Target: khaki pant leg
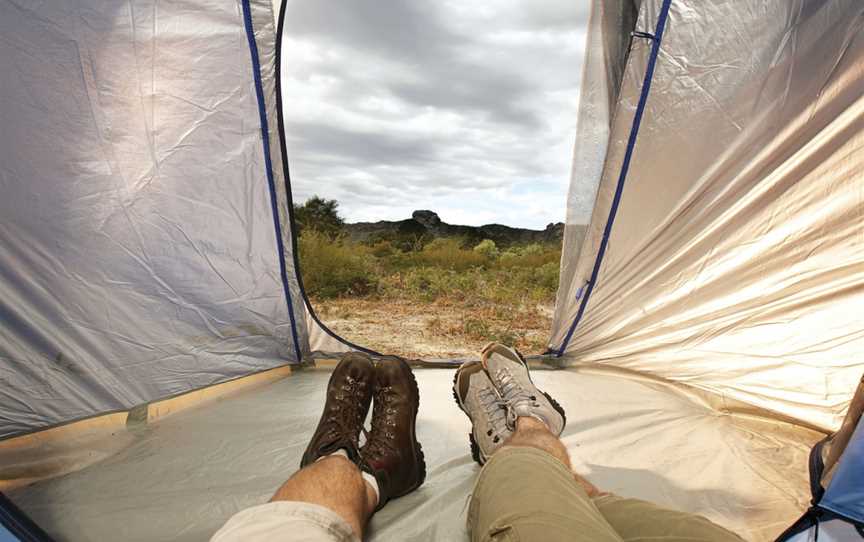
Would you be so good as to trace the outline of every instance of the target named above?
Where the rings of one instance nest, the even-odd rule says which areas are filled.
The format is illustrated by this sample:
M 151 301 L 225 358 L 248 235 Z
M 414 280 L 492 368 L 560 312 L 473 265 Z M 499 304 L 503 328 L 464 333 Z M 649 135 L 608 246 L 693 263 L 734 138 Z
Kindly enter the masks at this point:
M 232 516 L 220 530 L 211 538 L 210 542 L 361 542 L 347 522 L 333 511 L 325 507 L 309 503 L 290 501 L 275 501 L 245 509 Z
M 698 515 L 672 510 L 641 500 L 610 495 L 593 498 L 595 504 L 608 523 L 612 526 L 625 542 L 663 541 L 674 542 L 743 542 L 739 536 Z
M 589 542 L 623 542 L 604 518 L 580 485 L 575 482 L 572 472 L 559 461 L 543 451 L 527 447 L 504 447 L 496 453 L 481 471 L 472 497 L 468 515 L 468 528 L 472 542 L 505 541 L 538 542 L 559 542 L 578 540 Z

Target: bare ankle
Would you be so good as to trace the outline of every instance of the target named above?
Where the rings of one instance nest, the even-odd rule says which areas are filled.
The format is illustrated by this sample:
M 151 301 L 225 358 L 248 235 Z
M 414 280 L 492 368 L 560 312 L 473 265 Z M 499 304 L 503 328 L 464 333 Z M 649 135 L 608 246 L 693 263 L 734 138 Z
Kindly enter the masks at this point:
M 539 431 L 544 430 L 551 433 L 547 425 L 540 419 L 528 416 L 521 416 L 516 419 L 516 430 Z
M 551 432 L 545 423 L 532 417 L 518 417 L 516 423 L 516 430 L 504 446 L 521 447 L 531 447 L 542 451 L 550 455 L 561 462 L 570 470 L 571 465 L 568 451 L 560 439 Z

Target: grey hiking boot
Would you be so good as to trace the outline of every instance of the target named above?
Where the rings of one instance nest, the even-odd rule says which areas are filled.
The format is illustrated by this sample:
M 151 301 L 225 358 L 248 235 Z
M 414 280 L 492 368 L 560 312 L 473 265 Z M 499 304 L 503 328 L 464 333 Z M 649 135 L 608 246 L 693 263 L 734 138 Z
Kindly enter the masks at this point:
M 538 389 L 531 379 L 527 363 L 516 350 L 497 343 L 490 343 L 482 350 L 482 364 L 491 382 L 506 407 L 507 413 L 507 425 L 511 430 L 515 428 L 516 418 L 524 416 L 541 420 L 556 437 L 561 434 L 566 423 L 566 416 L 562 407 L 546 393 Z
M 482 466 L 496 450 L 500 448 L 513 432 L 506 424 L 507 414 L 506 407 L 486 374 L 480 361 L 469 361 L 460 366 L 454 378 L 453 393 L 458 405 L 472 422 L 472 432 L 468 434 L 473 459 Z

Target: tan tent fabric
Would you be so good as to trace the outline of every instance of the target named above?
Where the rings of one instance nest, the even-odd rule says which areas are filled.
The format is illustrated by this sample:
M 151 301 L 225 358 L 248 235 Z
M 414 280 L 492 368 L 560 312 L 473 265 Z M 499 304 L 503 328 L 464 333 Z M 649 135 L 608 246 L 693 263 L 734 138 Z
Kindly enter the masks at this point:
M 568 360 L 614 365 L 680 382 L 829 429 L 837 429 L 864 367 L 864 329 L 860 326 L 864 295 L 864 41 L 864 6 L 855 0 L 815 2 L 808 9 L 782 0 L 752 4 L 673 1 L 644 117 L 602 267 L 583 316 L 567 347 Z M 569 291 L 559 294 L 558 317 L 549 346 L 559 348 L 579 308 L 575 293 L 590 277 L 614 194 L 645 71 L 651 40 L 636 38 L 633 43 L 615 113 L 600 187 L 588 234 Z M 653 32 L 661 1 L 644 2 L 636 29 Z
M 582 82 L 579 101 L 576 144 L 573 155 L 572 168 L 572 180 L 568 193 L 563 252 L 564 256 L 561 262 L 559 295 L 563 296 L 557 304 L 556 320 L 567 319 L 568 304 L 581 284 L 577 279 L 577 257 L 583 241 L 585 226 L 589 218 L 584 211 L 595 200 L 607 150 L 612 116 L 617 100 L 627 56 L 630 37 L 629 33 L 635 23 L 638 7 L 630 0 L 615 1 L 595 1 L 589 22 L 589 29 L 582 69 Z

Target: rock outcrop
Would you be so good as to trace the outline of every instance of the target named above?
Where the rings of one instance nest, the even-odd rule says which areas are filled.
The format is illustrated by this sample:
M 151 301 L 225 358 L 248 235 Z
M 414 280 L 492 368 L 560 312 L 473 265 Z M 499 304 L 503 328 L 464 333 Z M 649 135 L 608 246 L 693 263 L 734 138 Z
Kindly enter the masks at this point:
M 345 231 L 352 240 L 364 242 L 374 241 L 378 239 L 399 240 L 426 239 L 444 237 L 460 237 L 472 242 L 479 242 L 485 239 L 491 239 L 500 247 L 506 247 L 516 244 L 541 243 L 560 243 L 563 237 L 564 223 L 551 223 L 543 230 L 536 230 L 517 228 L 496 224 L 480 226 L 451 225 L 443 222 L 435 212 L 428 210 L 417 210 L 412 213 L 412 218 L 400 221 L 361 222 L 345 225 Z

